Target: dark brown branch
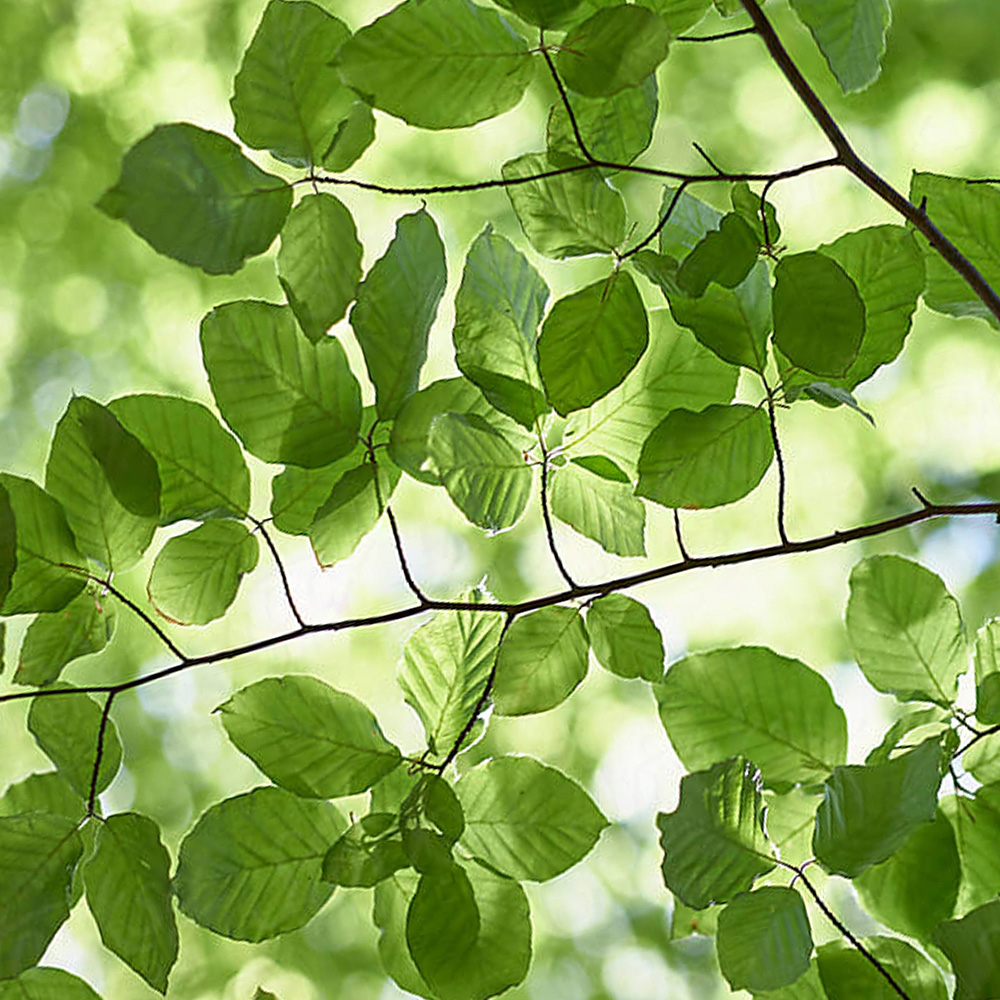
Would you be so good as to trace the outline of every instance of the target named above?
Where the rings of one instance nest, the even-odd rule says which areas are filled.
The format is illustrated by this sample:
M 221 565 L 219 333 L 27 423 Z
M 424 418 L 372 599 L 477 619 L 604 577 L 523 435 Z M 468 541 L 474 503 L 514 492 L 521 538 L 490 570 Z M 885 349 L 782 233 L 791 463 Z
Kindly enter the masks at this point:
M 667 208 L 655 226 L 647 236 L 637 244 L 620 255 L 620 260 L 625 260 L 642 250 L 657 237 L 669 220 L 689 182 L 684 181 L 679 184 L 670 201 Z
M 111 707 L 116 696 L 116 692 L 111 689 L 108 694 L 103 708 L 98 730 L 94 762 L 93 766 L 87 803 L 87 817 L 95 815 L 99 774 L 105 751 L 105 742 Z
M 292 593 L 290 583 L 283 562 L 271 537 L 262 521 L 251 518 L 252 523 L 263 538 L 277 568 L 287 604 L 295 620 L 300 627 L 306 627 L 306 623 L 298 609 Z
M 952 759 L 956 759 L 961 756 L 974 745 L 983 739 L 989 736 L 1000 732 L 1000 725 L 994 725 L 982 730 L 978 731 L 967 743 L 956 751 Z
M 825 105 L 804 77 L 778 37 L 757 0 L 740 0 L 743 6 L 752 19 L 772 58 L 806 108 L 837 152 L 837 161 L 882 200 L 893 208 L 921 233 L 955 272 L 960 275 L 995 317 L 1000 321 L 1000 297 L 966 256 L 933 224 L 923 207 L 911 202 L 861 159 Z
M 769 424 L 776 462 L 778 480 L 776 522 L 779 536 L 783 544 L 789 544 L 785 523 L 786 517 L 786 496 L 787 492 L 786 473 L 782 449 L 777 427 L 776 414 L 772 391 L 762 373 L 761 378 L 764 383 Z
M 674 41 L 689 43 L 695 43 L 712 42 L 749 35 L 756 34 L 757 30 L 754 26 L 741 29 L 737 29 L 721 33 L 703 36 L 678 36 Z
M 79 693 L 121 693 L 178 673 L 192 667 L 228 661 L 309 635 L 345 631 L 405 620 L 430 611 L 464 611 L 518 615 L 574 600 L 596 597 L 701 569 L 712 569 L 746 564 L 774 558 L 814 552 L 882 535 L 940 517 L 988 516 L 1000 519 L 1000 502 L 978 502 L 926 507 L 876 522 L 803 540 L 758 547 L 714 556 L 694 556 L 637 573 L 575 587 L 517 603 L 478 603 L 429 599 L 426 605 L 418 604 L 383 613 L 315 624 L 238 646 L 186 659 L 151 673 L 116 684 L 96 685 L 73 688 L 51 688 L 0 695 L 0 704 L 29 698 Z M 1000 725 L 982 732 L 982 737 L 1000 730 Z
M 401 571 L 407 585 L 421 605 L 427 607 L 429 600 L 417 583 L 411 572 L 405 552 L 400 531 L 393 511 L 391 507 L 387 504 L 385 508 L 390 527 Z
M 548 492 L 549 460 L 542 443 L 541 483 L 540 490 L 540 500 L 547 543 L 555 563 L 562 577 L 571 589 L 577 589 L 578 586 L 569 572 L 561 557 L 556 544 L 553 525 L 549 507 Z
M 557 89 L 562 103 L 567 113 L 577 146 L 587 162 L 593 164 L 595 159 L 585 142 L 567 92 L 548 50 L 544 44 L 544 31 L 540 31 L 540 49 Z
M 673 508 L 673 516 L 674 530 L 676 542 L 682 562 L 686 563 L 691 561 L 691 557 L 684 543 L 680 516 L 680 512 L 677 508 Z

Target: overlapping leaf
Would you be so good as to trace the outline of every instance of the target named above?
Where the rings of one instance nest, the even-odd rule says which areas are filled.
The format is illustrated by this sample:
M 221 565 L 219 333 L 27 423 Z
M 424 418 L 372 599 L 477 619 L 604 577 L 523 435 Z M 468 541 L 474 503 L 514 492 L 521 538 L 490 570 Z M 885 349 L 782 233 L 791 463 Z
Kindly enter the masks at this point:
M 900 995 L 878 969 L 859 951 L 845 941 L 831 941 L 817 948 L 817 964 L 827 1000 L 855 1000 L 861 996 L 875 1000 L 892 1000 Z M 899 939 L 879 936 L 861 939 L 865 948 L 899 987 L 913 1000 L 946 1000 L 947 990 L 940 972 L 932 962 L 910 945 Z
M 621 594 L 608 594 L 594 601 L 587 613 L 587 628 L 595 656 L 600 664 L 613 673 L 625 678 L 641 678 L 655 683 L 663 680 L 664 658 L 663 640 L 646 607 L 634 599 Z
M 955 1000 L 988 1000 L 1000 993 L 1000 953 L 997 948 L 997 941 L 1000 936 L 1000 901 L 995 901 L 976 909 L 960 920 L 943 922 L 935 932 L 935 942 L 945 953 L 952 964 L 956 978 Z

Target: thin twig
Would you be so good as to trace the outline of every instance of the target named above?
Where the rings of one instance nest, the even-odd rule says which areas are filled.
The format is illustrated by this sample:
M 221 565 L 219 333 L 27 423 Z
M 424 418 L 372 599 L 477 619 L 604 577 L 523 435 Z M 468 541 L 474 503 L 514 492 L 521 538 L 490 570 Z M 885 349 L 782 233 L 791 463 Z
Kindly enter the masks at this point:
M 974 745 L 983 739 L 989 736 L 1000 732 L 1000 723 L 979 731 L 970 739 L 968 743 L 958 749 L 953 756 L 953 759 L 960 757 Z
M 673 518 L 675 537 L 680 555 L 683 562 L 690 562 L 691 558 L 686 547 L 683 539 L 680 513 L 678 509 L 674 507 L 673 512 Z
M 426 606 L 430 603 L 427 597 L 417 583 L 410 569 L 403 545 L 401 534 L 392 507 L 387 504 L 385 508 L 391 531 L 401 571 L 407 585 L 422 606 Z
M 789 541 L 785 525 L 786 515 L 786 494 L 787 490 L 785 465 L 777 427 L 776 414 L 772 390 L 762 372 L 760 376 L 765 388 L 766 400 L 770 431 L 773 445 L 777 469 L 778 484 L 776 521 L 778 533 L 782 543 L 787 545 Z
M 975 266 L 938 228 L 929 218 L 923 206 L 916 206 L 898 191 L 859 156 L 825 105 L 807 81 L 783 45 L 757 0 L 740 0 L 753 21 L 773 60 L 836 151 L 838 162 L 883 201 L 892 207 L 917 229 L 953 269 L 958 273 L 994 316 L 1000 319 L 1000 297 Z
M 591 153 L 584 140 L 567 92 L 549 52 L 544 43 L 544 31 L 540 31 L 540 50 L 557 88 L 562 103 L 567 113 L 577 145 L 587 162 L 593 164 L 596 158 Z
M 721 169 L 714 161 L 703 147 L 697 142 L 693 142 L 692 145 L 699 154 L 714 171 L 719 176 L 724 176 L 726 172 Z
M 116 691 L 109 691 L 103 708 L 98 729 L 94 762 L 92 770 L 89 792 L 87 802 L 87 817 L 95 816 L 98 791 L 99 773 L 104 756 L 106 735 L 111 707 L 116 696 Z
M 666 209 L 651 232 L 640 242 L 620 255 L 619 259 L 624 260 L 636 254 L 643 249 L 658 236 L 669 220 L 689 182 L 682 181 L 674 193 Z
M 569 572 L 561 557 L 556 544 L 553 525 L 549 507 L 548 492 L 549 459 L 544 447 L 544 443 L 540 437 L 542 453 L 540 499 L 544 525 L 548 546 L 554 561 L 561 575 L 571 589 L 576 590 L 578 586 Z
M 266 545 L 269 550 L 278 571 L 287 604 L 295 620 L 300 627 L 306 627 L 307 624 L 301 615 L 298 609 L 292 593 L 289 579 L 279 553 L 270 535 L 267 531 L 263 522 L 252 518 L 250 519 L 264 540 Z
M 737 29 L 721 33 L 703 36 L 677 36 L 674 40 L 679 42 L 694 43 L 713 42 L 748 35 L 756 34 L 757 30 L 754 26 L 741 29 Z

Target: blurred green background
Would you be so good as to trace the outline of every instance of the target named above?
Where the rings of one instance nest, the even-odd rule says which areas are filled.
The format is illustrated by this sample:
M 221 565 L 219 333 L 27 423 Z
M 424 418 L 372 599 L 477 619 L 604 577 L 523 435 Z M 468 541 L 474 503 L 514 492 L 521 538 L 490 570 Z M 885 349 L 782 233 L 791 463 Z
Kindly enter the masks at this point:
M 210 400 L 197 346 L 197 321 L 214 304 L 245 296 L 281 301 L 271 255 L 256 259 L 234 277 L 210 277 L 157 255 L 125 227 L 98 214 L 93 203 L 116 178 L 123 151 L 161 121 L 187 120 L 231 135 L 230 84 L 265 0 L 31 0 L 0 7 L 0 468 L 41 480 L 51 430 L 74 391 L 106 400 L 131 391 L 170 391 Z M 537 754 L 587 784 L 614 825 L 584 864 L 547 885 L 530 887 L 537 949 L 529 980 L 508 996 L 569 1000 L 707 1000 L 729 992 L 718 979 L 711 940 L 697 936 L 671 941 L 671 903 L 659 874 L 653 815 L 675 804 L 680 773 L 647 688 L 595 669 L 572 699 L 542 717 L 496 720 L 476 755 L 515 751 Z M 790 530 L 803 537 L 903 509 L 913 484 L 937 500 L 999 493 L 989 474 L 1000 468 L 1000 340 L 983 322 L 947 320 L 920 309 L 903 357 L 857 393 L 878 424 L 874 430 L 854 413 L 801 404 L 780 417 L 790 475 Z M 125 767 L 101 801 L 106 812 L 137 809 L 161 822 L 171 850 L 206 805 L 262 782 L 258 771 L 229 744 L 211 710 L 235 688 L 275 672 L 312 671 L 371 704 L 390 738 L 408 750 L 419 746 L 419 724 L 393 681 L 402 641 L 414 625 L 313 639 L 223 666 L 204 667 L 119 698 L 114 715 L 125 745 Z M 904 191 L 911 168 L 972 176 L 1000 173 L 1000 24 L 994 0 L 896 0 L 883 77 L 869 92 L 845 99 L 784 1 L 767 6 L 793 53 L 864 155 Z M 671 660 L 688 649 L 740 643 L 765 644 L 823 670 L 850 714 L 852 761 L 877 742 L 894 705 L 871 691 L 848 658 L 842 620 L 849 568 L 866 550 L 857 548 L 688 576 L 640 590 L 664 632 Z M 772 170 L 828 155 L 826 145 L 754 38 L 676 47 L 660 73 L 661 116 L 645 164 L 700 169 L 696 140 L 726 169 Z M 340 891 L 308 928 L 258 947 L 216 938 L 180 916 L 182 946 L 169 995 L 194 1000 L 249 1000 L 259 984 L 286 1000 L 389 1000 L 403 995 L 380 971 L 367 891 Z M 406 479 L 394 501 L 416 575 L 430 592 L 443 597 L 481 580 L 509 601 L 557 586 L 536 510 L 507 535 L 490 539 L 468 527 L 443 493 Z M 495 177 L 505 159 L 544 146 L 545 113 L 553 95 L 542 77 L 518 109 L 480 126 L 452 133 L 420 133 L 378 113 L 378 139 L 350 173 L 397 185 Z M 407 596 L 384 524 L 348 563 L 321 574 L 304 539 L 281 539 L 280 546 L 307 618 L 321 620 L 399 605 Z M 1000 568 L 993 525 L 969 519 L 872 542 L 873 547 L 918 554 L 961 597 L 970 629 L 1000 611 Z M 825 171 L 779 185 L 773 192 L 790 249 L 807 249 L 855 227 L 897 219 L 846 176 Z M 138 1000 L 155 994 L 103 948 L 85 904 L 79 904 L 45 959 L 83 974 L 108 1000 Z M 263 560 L 225 622 L 180 635 L 186 649 L 203 652 L 289 627 L 274 571 Z M 774 473 L 751 498 L 729 510 L 685 516 L 688 547 L 697 554 L 765 543 L 773 538 Z M 464 250 L 487 221 L 522 244 L 506 195 L 490 192 L 429 202 L 449 249 L 450 294 L 457 287 Z M 125 616 L 110 650 L 72 665 L 67 679 L 80 684 L 122 679 L 170 662 Z M 356 217 L 368 267 L 382 253 L 398 216 L 419 206 L 417 198 L 385 198 L 338 189 Z M 4 707 L 0 719 L 0 786 L 49 766 L 25 732 L 23 702 Z M 633 568 L 562 528 L 559 542 L 577 578 L 600 579 Z M 640 234 L 655 221 L 661 185 L 629 176 L 621 181 Z M 534 259 L 557 294 L 607 270 L 605 262 L 560 263 Z M 453 374 L 448 295 L 434 330 L 426 379 Z M 667 512 L 654 512 L 647 531 L 652 562 L 668 562 L 676 552 Z M 387 8 L 375 0 L 320 0 L 355 29 Z M 256 462 L 256 512 L 266 515 L 272 470 Z M 832 901 L 861 932 L 874 925 L 831 885 Z M 120 583 L 141 597 L 151 556 Z M 8 629 L 7 663 L 13 661 L 25 622 Z M 744 24 L 711 16 L 698 30 L 705 33 Z M 704 186 L 695 193 L 718 204 L 726 191 Z M 357 375 L 365 369 L 348 333 L 345 339 Z M 650 307 L 664 308 L 660 294 L 644 286 Z M 285 170 L 262 154 L 251 154 L 269 170 Z

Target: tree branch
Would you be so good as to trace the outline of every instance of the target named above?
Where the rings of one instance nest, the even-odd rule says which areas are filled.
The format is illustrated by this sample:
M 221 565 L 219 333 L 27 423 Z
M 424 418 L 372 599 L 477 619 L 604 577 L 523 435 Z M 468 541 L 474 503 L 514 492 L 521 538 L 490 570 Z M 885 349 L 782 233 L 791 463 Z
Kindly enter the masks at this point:
M 540 50 L 557 88 L 562 103 L 567 113 L 577 145 L 585 159 L 589 163 L 593 164 L 595 159 L 584 141 L 578 122 L 565 87 L 559 75 L 549 52 L 544 43 L 544 31 L 540 29 Z
M 97 789 L 100 769 L 104 757 L 105 741 L 111 707 L 116 696 L 116 692 L 112 690 L 108 692 L 98 728 L 95 756 L 91 777 L 89 792 L 87 802 L 87 816 L 90 817 L 95 815 L 97 797 L 98 793 Z
M 266 530 L 264 522 L 250 517 L 251 521 L 264 540 L 266 545 L 269 550 L 278 571 L 287 604 L 295 620 L 300 627 L 306 627 L 306 623 L 299 612 L 291 590 L 290 583 L 280 555 L 270 535 Z
M 757 30 L 754 26 L 741 29 L 737 29 L 725 32 L 703 36 L 679 36 L 674 39 L 675 41 L 689 43 L 698 43 L 711 42 L 749 35 L 756 34 Z
M 771 436 L 774 449 L 778 480 L 776 517 L 778 534 L 783 544 L 788 544 L 789 540 L 786 530 L 785 522 L 786 516 L 786 494 L 787 490 L 785 465 L 777 427 L 775 407 L 771 389 L 764 375 L 760 375 L 765 388 L 767 409 Z
M 548 492 L 549 458 L 541 440 L 542 452 L 540 499 L 544 525 L 548 547 L 555 563 L 562 577 L 571 589 L 577 589 L 577 585 L 564 563 L 557 548 L 549 505 Z

